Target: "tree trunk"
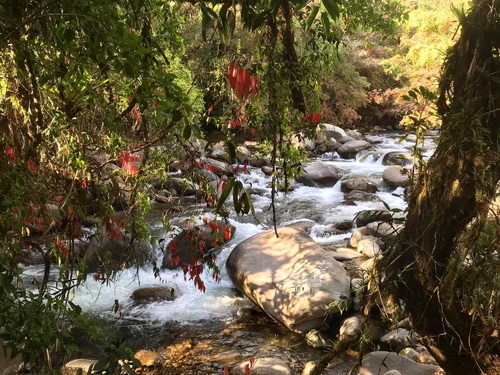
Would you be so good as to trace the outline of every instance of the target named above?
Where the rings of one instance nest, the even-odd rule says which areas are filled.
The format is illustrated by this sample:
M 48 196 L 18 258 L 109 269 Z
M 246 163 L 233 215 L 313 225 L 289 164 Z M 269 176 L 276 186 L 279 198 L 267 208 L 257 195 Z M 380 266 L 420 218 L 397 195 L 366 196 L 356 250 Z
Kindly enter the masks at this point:
M 391 279 L 402 281 L 396 294 L 403 300 L 417 330 L 428 337 L 428 344 L 445 370 L 452 374 L 471 374 L 480 372 L 481 363 L 474 360 L 474 344 L 469 341 L 472 319 L 462 310 L 454 289 L 455 281 L 450 262 L 460 255 L 459 239 L 473 219 L 484 214 L 496 190 L 500 177 L 500 82 L 499 78 L 500 62 L 498 54 L 500 43 L 500 31 L 497 0 L 476 0 L 467 16 L 461 19 L 462 29 L 460 38 L 448 53 L 443 69 L 440 87 L 439 111 L 443 118 L 441 137 L 435 153 L 416 181 L 409 202 L 409 210 L 405 227 L 400 239 L 400 246 L 388 256 L 387 266 Z

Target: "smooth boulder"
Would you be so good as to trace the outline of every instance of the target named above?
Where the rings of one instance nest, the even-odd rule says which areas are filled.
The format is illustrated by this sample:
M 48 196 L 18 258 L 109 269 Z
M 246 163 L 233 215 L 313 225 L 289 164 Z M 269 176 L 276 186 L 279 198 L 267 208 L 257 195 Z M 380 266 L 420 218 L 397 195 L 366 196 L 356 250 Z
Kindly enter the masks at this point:
M 367 353 L 363 358 L 361 367 L 358 370 L 357 375 L 374 375 L 385 374 L 389 371 L 396 370 L 405 375 L 434 375 L 443 370 L 439 366 L 417 363 L 405 356 L 399 355 L 397 353 L 382 351 Z
M 338 147 L 337 153 L 343 158 L 354 158 L 359 151 L 365 150 L 371 147 L 370 143 L 364 140 L 353 140 L 343 144 L 339 149 Z
M 382 177 L 385 183 L 394 188 L 401 187 L 406 187 L 410 185 L 409 170 L 400 166 L 389 166 L 385 168 Z
M 304 168 L 305 174 L 297 180 L 299 182 L 307 186 L 320 188 L 325 187 L 332 187 L 342 178 L 344 174 L 343 170 L 332 165 L 320 162 L 316 162 Z
M 337 262 L 304 231 L 293 227 L 278 228 L 278 239 L 274 230 L 267 230 L 242 242 L 234 248 L 227 261 L 226 265 L 229 276 L 237 288 L 271 317 L 296 332 L 304 333 L 322 326 L 328 306 L 350 295 L 350 278 L 341 263 Z M 329 313 L 336 313 L 335 309 L 330 308 Z
M 361 191 L 369 193 L 375 193 L 378 189 L 375 183 L 366 178 L 360 177 L 354 177 L 347 180 L 341 181 L 341 192 L 348 193 L 355 190 L 357 191 Z

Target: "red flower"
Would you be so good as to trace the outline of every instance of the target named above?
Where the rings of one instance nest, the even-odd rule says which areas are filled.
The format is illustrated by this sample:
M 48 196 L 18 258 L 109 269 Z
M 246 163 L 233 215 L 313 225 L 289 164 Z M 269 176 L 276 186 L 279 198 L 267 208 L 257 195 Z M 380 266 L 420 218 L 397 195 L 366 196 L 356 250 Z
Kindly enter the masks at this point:
M 232 238 L 231 228 L 228 226 L 224 226 L 224 230 L 223 232 L 224 238 L 227 242 L 228 241 Z

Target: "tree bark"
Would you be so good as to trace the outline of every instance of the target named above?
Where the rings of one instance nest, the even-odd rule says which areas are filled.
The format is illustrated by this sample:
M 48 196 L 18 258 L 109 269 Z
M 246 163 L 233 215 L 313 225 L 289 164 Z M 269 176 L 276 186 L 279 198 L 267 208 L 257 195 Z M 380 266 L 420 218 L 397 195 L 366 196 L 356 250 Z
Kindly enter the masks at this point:
M 454 289 L 455 283 L 450 263 L 460 255 L 459 239 L 473 219 L 484 215 L 495 193 L 500 177 L 500 87 L 499 80 L 500 60 L 498 54 L 500 46 L 498 14 L 498 0 L 476 0 L 467 16 L 461 20 L 462 30 L 460 38 L 448 53 L 443 70 L 440 85 L 439 111 L 443 118 L 440 140 L 435 153 L 415 182 L 410 198 L 407 220 L 400 238 L 400 244 L 389 256 L 386 264 L 391 279 L 402 281 L 396 294 L 403 300 L 417 330 L 428 336 L 428 347 L 436 354 L 444 369 L 452 374 L 479 373 L 481 364 L 474 360 L 474 344 L 468 341 L 472 324 L 471 317 L 462 310 Z

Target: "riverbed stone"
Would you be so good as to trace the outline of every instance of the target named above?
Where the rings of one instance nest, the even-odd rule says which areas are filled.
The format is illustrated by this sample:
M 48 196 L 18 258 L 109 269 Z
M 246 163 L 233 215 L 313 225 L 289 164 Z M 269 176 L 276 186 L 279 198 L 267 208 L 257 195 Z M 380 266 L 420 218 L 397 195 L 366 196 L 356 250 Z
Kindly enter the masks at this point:
M 373 144 L 379 144 L 384 142 L 384 137 L 373 135 L 364 136 L 366 137 L 364 138 L 369 142 Z
M 383 335 L 380 340 L 380 345 L 382 349 L 384 349 L 398 352 L 405 348 L 415 346 L 418 344 L 418 340 L 416 334 L 404 328 L 398 328 Z
M 358 140 L 362 138 L 362 134 L 357 130 L 346 130 L 346 135 L 353 138 L 353 139 Z
M 411 165 L 413 162 L 412 158 L 410 154 L 396 151 L 392 151 L 394 152 L 389 152 L 385 154 L 382 160 L 382 164 L 385 165 L 397 165 L 402 166 Z
M 316 348 L 329 348 L 333 346 L 333 344 L 332 340 L 328 339 L 322 332 L 316 329 L 313 329 L 306 334 L 306 340 L 308 345 L 313 347 Z
M 162 286 L 158 286 L 144 287 L 137 289 L 132 293 L 131 298 L 136 302 L 140 302 L 167 301 L 174 301 L 178 294 L 178 288 L 174 285 L 167 286 L 163 284 Z
M 336 150 L 342 146 L 342 144 L 334 139 L 332 139 L 318 145 L 316 149 L 317 152 L 321 154 L 323 153 L 332 152 L 336 151 Z
M 370 143 L 364 140 L 354 140 L 343 144 L 337 151 L 337 152 L 342 158 L 346 159 L 350 159 L 354 158 L 359 151 L 367 149 L 371 147 Z
M 396 166 L 389 166 L 385 168 L 382 177 L 385 183 L 391 187 L 395 188 L 400 187 L 406 187 L 410 185 L 409 170 L 403 167 L 395 165 Z
M 361 367 L 357 370 L 357 375 L 378 375 L 392 370 L 396 370 L 405 375 L 435 375 L 440 373 L 444 373 L 439 366 L 430 365 L 417 363 L 407 357 L 399 355 L 395 353 L 383 351 L 377 351 L 366 354 L 363 358 Z
M 191 256 L 197 258 L 202 256 L 212 249 L 216 248 L 228 241 L 234 236 L 235 228 L 233 225 L 229 224 L 222 220 L 212 221 L 191 227 L 183 230 L 169 242 L 164 251 L 164 255 L 162 264 L 164 268 L 173 269 L 179 268 L 188 263 Z
M 379 221 L 386 222 L 392 220 L 392 216 L 391 212 L 386 209 L 379 209 L 375 210 L 364 210 L 357 213 L 356 218 L 356 224 L 358 227 L 362 227 L 372 222 Z
M 357 249 L 345 248 L 338 248 L 333 251 L 332 252 L 332 256 L 337 260 L 341 262 L 358 258 L 362 256 L 364 256 L 359 252 L 355 250 Z
M 357 140 L 352 137 L 345 135 L 347 136 L 342 137 L 337 140 L 339 143 L 343 145 L 344 144 L 348 142 L 354 141 Z
M 337 126 L 329 124 L 320 124 L 317 131 L 324 132 L 327 136 L 337 140 L 347 135 L 345 131 L 341 128 Z
M 226 176 L 230 177 L 234 175 L 234 170 L 232 166 L 227 162 L 217 160 L 210 158 L 201 158 L 201 162 L 203 163 L 204 168 L 211 171 L 217 175 L 219 177 Z
M 353 339 L 357 337 L 361 332 L 361 316 L 357 315 L 354 315 L 343 320 L 343 321 L 339 330 L 340 339 Z
M 380 247 L 376 242 L 376 238 L 372 237 L 363 237 L 358 243 L 357 251 L 362 254 L 371 258 L 379 256 L 382 252 L 381 248 Z
M 293 373 L 287 362 L 279 358 L 268 357 L 266 358 L 257 358 L 250 370 L 251 375 L 292 375 Z M 250 361 L 244 361 L 234 367 L 230 372 L 231 375 L 243 375 L 247 374 L 245 367 L 250 365 Z
M 278 229 L 278 239 L 272 229 L 253 236 L 237 245 L 228 258 L 226 265 L 229 276 L 237 288 L 271 317 L 295 332 L 304 333 L 321 327 L 327 310 L 332 314 L 338 313 L 338 310 L 328 309 L 328 305 L 339 301 L 350 294 L 350 278 L 343 266 L 329 255 L 304 231 L 296 228 L 284 227 Z
M 356 201 L 378 201 L 382 200 L 375 194 L 369 193 L 363 191 L 357 190 L 353 190 L 350 192 L 345 194 L 344 197 L 345 200 Z
M 404 226 L 401 224 L 397 224 L 379 221 L 375 221 L 367 224 L 366 227 L 369 235 L 381 239 L 385 243 L 391 244 L 395 242 L 399 233 L 401 232 Z
M 93 365 L 94 366 L 98 361 L 94 359 L 75 359 L 63 365 L 62 371 L 63 375 L 74 375 L 78 374 L 78 371 L 80 368 L 85 375 Z
M 350 246 L 357 249 L 359 241 L 363 238 L 369 236 L 369 233 L 367 228 L 365 227 L 361 227 L 356 230 L 355 230 L 351 236 L 350 242 Z
M 159 354 L 153 351 L 149 350 L 140 350 L 134 354 L 134 358 L 138 360 L 141 364 L 142 366 L 149 367 L 154 366 L 156 362 L 160 357 Z
M 408 347 L 403 349 L 397 354 L 404 356 L 405 356 L 416 362 L 419 362 L 419 354 L 415 349 Z
M 338 180 L 342 178 L 345 172 L 341 169 L 332 165 L 320 162 L 317 162 L 312 164 L 305 167 L 305 174 L 297 180 L 299 182 L 307 186 L 320 188 L 325 187 L 331 187 L 335 185 Z
M 357 176 L 355 177 L 341 181 L 341 192 L 348 193 L 352 191 L 361 191 L 369 193 L 375 193 L 378 189 L 375 183 L 366 178 Z

